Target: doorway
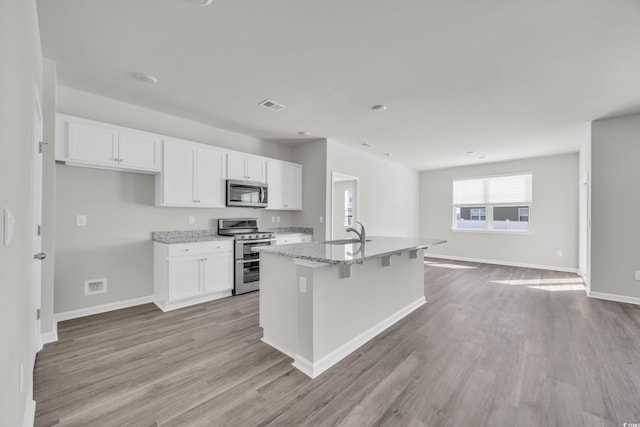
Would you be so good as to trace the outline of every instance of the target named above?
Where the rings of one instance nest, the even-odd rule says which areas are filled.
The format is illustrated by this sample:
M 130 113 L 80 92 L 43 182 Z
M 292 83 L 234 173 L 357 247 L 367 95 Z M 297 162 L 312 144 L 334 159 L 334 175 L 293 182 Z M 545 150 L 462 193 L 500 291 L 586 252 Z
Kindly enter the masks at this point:
M 349 227 L 353 227 L 358 219 L 358 208 L 359 178 L 335 172 L 332 172 L 331 207 L 331 240 L 347 238 L 352 236 L 345 230 Z

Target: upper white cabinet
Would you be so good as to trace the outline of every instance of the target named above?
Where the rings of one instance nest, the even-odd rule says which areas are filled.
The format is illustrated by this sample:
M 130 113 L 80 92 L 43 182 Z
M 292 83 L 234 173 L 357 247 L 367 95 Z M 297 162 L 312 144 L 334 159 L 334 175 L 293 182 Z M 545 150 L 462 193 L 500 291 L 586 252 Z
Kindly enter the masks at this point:
M 156 177 L 156 206 L 197 207 L 225 207 L 225 151 L 212 146 L 173 139 L 166 139 L 162 144 L 163 172 Z
M 57 127 L 56 160 L 82 166 L 152 173 L 160 172 L 160 157 L 161 138 L 157 135 L 93 121 L 59 114 L 57 118 Z
M 227 175 L 228 179 L 241 180 L 247 180 L 261 182 L 266 182 L 266 158 L 235 152 L 227 152 Z
M 302 165 L 301 165 L 270 159 L 267 162 L 268 205 L 267 209 L 280 210 L 302 210 Z

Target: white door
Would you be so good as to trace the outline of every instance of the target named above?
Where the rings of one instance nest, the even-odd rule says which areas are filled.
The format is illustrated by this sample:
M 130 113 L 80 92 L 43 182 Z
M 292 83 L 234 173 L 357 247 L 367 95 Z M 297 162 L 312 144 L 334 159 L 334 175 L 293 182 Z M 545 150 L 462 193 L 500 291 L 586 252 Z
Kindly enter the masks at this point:
M 247 180 L 248 178 L 246 167 L 246 156 L 238 154 L 232 153 L 227 153 L 227 175 L 228 179 L 243 180 Z
M 69 159 L 75 159 L 99 165 L 118 166 L 118 159 L 117 134 L 116 130 L 110 128 L 92 124 L 70 121 L 68 124 L 68 153 Z
M 589 185 L 588 174 L 587 173 L 581 178 L 580 183 L 579 235 L 579 273 L 585 281 L 587 287 L 587 291 L 590 291 L 589 268 Z
M 203 262 L 204 270 L 204 293 L 209 293 L 227 291 L 231 290 L 233 287 L 233 258 L 231 253 L 227 252 L 222 253 L 208 254 Z
M 119 151 L 119 164 L 122 166 L 139 169 L 155 170 L 160 171 L 160 141 L 155 135 L 121 132 L 120 131 L 119 136 L 118 153 Z
M 180 257 L 169 260 L 169 301 L 173 301 L 202 295 L 202 257 Z
M 267 164 L 267 174 L 268 196 L 268 209 L 281 209 L 283 204 L 283 164 L 279 162 L 269 160 Z
M 32 294 L 33 296 L 31 317 L 33 322 L 32 327 L 33 334 L 32 351 L 32 361 L 35 361 L 35 355 L 41 348 L 40 334 L 41 328 L 39 316 L 39 311 L 41 307 L 41 263 L 45 256 L 42 252 L 42 239 L 41 235 L 42 213 L 42 183 L 43 157 L 41 152 L 42 148 L 43 134 L 43 123 L 42 112 L 36 88 L 34 88 L 34 102 L 32 140 L 32 203 L 33 209 L 31 227 L 33 251 L 32 268 Z
M 246 161 L 246 165 L 247 179 L 253 181 L 262 182 L 266 182 L 266 176 L 265 172 L 266 166 L 266 161 L 262 158 L 248 156 Z
M 196 156 L 196 199 L 199 206 L 214 207 L 225 207 L 225 178 L 226 174 L 225 169 L 225 155 L 224 151 L 212 148 L 198 146 Z
M 163 188 L 163 203 L 174 205 L 192 206 L 195 205 L 194 182 L 195 177 L 194 174 L 195 149 L 191 144 L 171 141 L 164 141 L 163 150 L 164 167 L 162 172 Z
M 285 209 L 302 209 L 302 168 L 297 166 L 283 164 L 283 200 L 282 204 Z

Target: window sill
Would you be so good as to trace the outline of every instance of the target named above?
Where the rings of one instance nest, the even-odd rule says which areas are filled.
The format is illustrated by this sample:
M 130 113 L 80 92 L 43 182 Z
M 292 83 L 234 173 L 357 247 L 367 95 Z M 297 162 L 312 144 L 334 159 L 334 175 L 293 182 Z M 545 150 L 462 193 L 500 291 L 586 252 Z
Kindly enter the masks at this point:
M 451 228 L 451 231 L 457 233 L 483 234 L 489 234 L 520 235 L 532 235 L 535 233 L 532 231 L 498 230 L 481 230 L 465 229 L 461 229 Z

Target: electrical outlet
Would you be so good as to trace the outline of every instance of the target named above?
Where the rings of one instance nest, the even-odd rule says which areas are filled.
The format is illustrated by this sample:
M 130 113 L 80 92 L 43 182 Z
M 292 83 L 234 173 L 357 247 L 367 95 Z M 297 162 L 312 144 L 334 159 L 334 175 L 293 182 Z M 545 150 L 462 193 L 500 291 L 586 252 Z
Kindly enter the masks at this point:
M 303 276 L 299 277 L 299 291 L 302 293 L 307 293 L 307 281 L 306 277 L 301 277 Z
M 635 279 L 636 281 L 640 281 L 640 271 L 635 271 Z
M 188 219 L 188 223 L 192 225 L 195 224 L 195 216 L 189 216 Z
M 557 255 L 558 257 L 562 257 L 563 255 L 563 251 L 559 249 L 557 251 Z
M 275 216 L 271 216 L 271 222 L 274 223 L 275 223 Z
M 87 224 L 87 219 L 86 215 L 78 214 L 80 215 L 76 215 L 75 221 L 75 225 L 78 226 L 86 226 Z

